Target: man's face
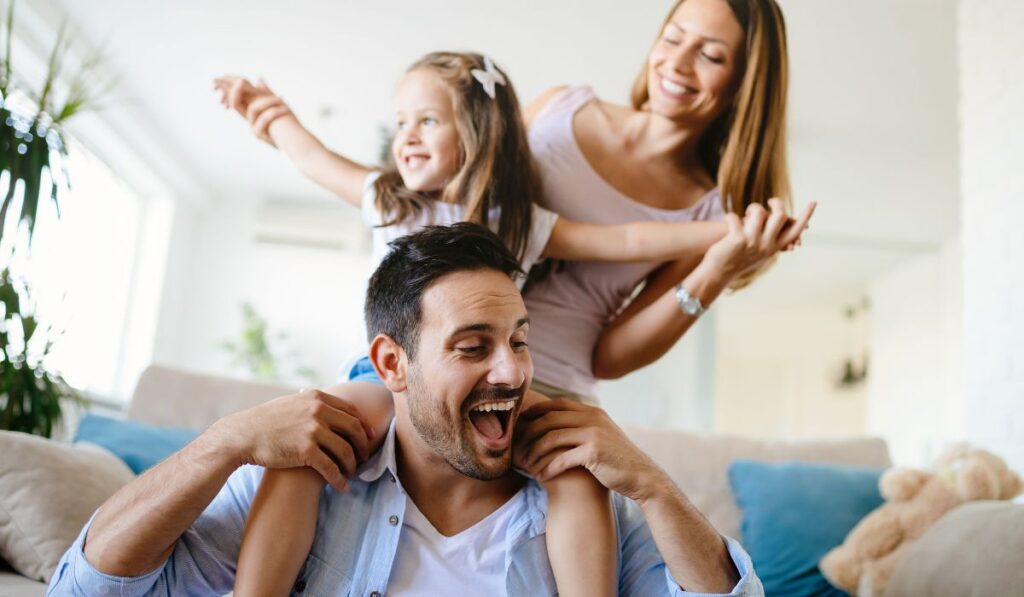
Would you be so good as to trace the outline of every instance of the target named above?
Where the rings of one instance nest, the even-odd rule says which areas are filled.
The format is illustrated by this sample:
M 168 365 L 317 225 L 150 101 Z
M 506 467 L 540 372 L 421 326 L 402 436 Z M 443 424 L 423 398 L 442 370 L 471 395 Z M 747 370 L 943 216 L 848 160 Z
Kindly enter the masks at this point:
M 497 479 L 507 473 L 511 464 L 511 437 L 515 422 L 522 407 L 523 396 L 532 379 L 532 363 L 527 347 L 528 318 L 520 292 L 507 274 L 492 270 L 455 272 L 440 278 L 428 287 L 422 298 L 422 319 L 415 359 L 409 363 L 406 397 L 410 420 L 420 437 L 451 466 L 466 476 L 483 480 Z

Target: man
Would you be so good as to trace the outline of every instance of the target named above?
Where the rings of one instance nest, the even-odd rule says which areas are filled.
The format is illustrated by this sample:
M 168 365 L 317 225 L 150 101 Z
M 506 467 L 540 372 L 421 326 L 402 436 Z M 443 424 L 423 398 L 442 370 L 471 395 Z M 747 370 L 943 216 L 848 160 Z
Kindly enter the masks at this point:
M 395 399 L 395 419 L 383 447 L 356 472 L 355 460 L 366 457 L 367 434 L 353 405 L 317 391 L 286 396 L 220 420 L 182 450 L 115 494 L 98 512 L 60 562 L 50 585 L 51 594 L 221 594 L 231 591 L 244 522 L 260 480 L 263 467 L 313 466 L 331 483 L 320 503 L 317 537 L 293 592 L 320 595 L 448 594 L 470 590 L 473 594 L 554 595 L 556 591 L 544 540 L 546 496 L 538 484 L 511 471 L 511 438 L 533 370 L 526 344 L 529 322 L 514 276 L 521 275 L 517 263 L 495 235 L 470 223 L 429 229 L 397 241 L 370 281 L 365 308 L 372 362 Z M 544 478 L 583 465 L 612 492 L 620 545 L 619 593 L 640 596 L 680 594 L 680 585 L 701 593 L 764 594 L 748 557 L 735 542 L 723 540 L 656 465 L 623 435 L 599 408 L 554 400 L 526 412 L 529 450 L 522 460 L 529 469 Z M 470 552 L 478 565 L 462 566 L 440 555 L 455 542 Z

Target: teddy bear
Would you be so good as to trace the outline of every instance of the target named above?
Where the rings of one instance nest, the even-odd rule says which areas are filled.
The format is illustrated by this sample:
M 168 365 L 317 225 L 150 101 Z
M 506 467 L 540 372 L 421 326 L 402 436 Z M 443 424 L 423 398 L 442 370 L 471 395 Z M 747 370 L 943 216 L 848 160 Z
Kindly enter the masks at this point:
M 977 500 L 1009 500 L 1024 490 L 1024 482 L 999 456 L 965 443 L 950 446 L 936 461 L 934 471 L 894 468 L 884 472 L 879 481 L 879 489 L 886 502 L 861 520 L 849 533 L 842 544 L 828 552 L 819 563 L 820 570 L 831 584 L 850 593 L 866 597 L 882 595 L 892 573 L 898 564 L 927 529 L 948 511 L 965 502 Z

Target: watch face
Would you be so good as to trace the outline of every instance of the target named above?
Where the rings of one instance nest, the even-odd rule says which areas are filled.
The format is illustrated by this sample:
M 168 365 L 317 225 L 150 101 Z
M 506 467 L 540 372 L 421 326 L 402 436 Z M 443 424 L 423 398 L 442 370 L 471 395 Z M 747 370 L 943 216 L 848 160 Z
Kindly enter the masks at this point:
M 676 296 L 682 311 L 687 315 L 699 315 L 702 311 L 702 307 L 698 299 L 697 299 L 691 295 L 680 285 L 677 289 Z

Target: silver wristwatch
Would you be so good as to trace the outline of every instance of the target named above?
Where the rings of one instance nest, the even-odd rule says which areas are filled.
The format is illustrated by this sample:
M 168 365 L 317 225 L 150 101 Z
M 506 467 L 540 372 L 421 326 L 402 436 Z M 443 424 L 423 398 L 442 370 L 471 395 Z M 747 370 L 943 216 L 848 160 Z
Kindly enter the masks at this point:
M 683 313 L 694 317 L 698 317 L 706 311 L 700 300 L 689 293 L 680 282 L 676 287 L 676 296 L 679 306 Z

